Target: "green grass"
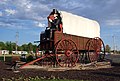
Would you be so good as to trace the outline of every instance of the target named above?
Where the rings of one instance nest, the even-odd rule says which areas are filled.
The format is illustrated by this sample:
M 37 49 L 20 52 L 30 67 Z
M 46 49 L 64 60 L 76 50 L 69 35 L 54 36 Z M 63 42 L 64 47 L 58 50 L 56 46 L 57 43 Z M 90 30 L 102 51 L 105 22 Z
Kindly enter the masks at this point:
M 9 62 L 13 59 L 11 58 L 15 56 L 19 57 L 22 55 L 19 54 L 9 54 L 5 55 L 5 62 Z M 4 55 L 0 55 L 0 61 L 2 61 L 3 63 L 4 59 Z M 27 54 L 26 57 L 27 57 L 32 54 Z
M 5 60 L 6 62 L 10 62 L 12 60 L 12 56 L 19 56 L 21 55 L 16 55 L 8 54 L 10 55 L 5 55 Z M 0 55 L 0 61 L 4 61 L 4 55 Z
M 12 60 L 12 57 L 10 56 L 6 56 L 5 59 L 6 62 L 8 62 Z M 4 61 L 4 56 L 0 56 L 0 61 Z

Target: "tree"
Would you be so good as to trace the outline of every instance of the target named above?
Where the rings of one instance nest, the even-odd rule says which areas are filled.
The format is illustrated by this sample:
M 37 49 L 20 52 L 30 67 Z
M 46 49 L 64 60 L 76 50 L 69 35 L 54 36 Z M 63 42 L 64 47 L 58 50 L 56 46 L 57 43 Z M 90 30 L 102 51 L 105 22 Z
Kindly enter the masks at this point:
M 4 43 L 5 42 L 0 42 L 0 50 L 9 50 L 10 53 L 13 53 L 11 52 L 16 50 L 16 43 L 9 41 L 6 42 Z M 23 44 L 22 46 L 18 46 L 18 51 L 26 51 L 30 53 L 31 53 L 32 50 L 35 54 L 37 46 L 38 45 L 33 45 L 31 42 L 27 44 Z
M 9 50 L 9 53 L 12 53 L 12 49 L 13 51 L 11 41 L 9 43 L 8 40 L 5 44 L 6 48 L 6 50 Z
M 0 50 L 5 50 L 6 49 L 5 44 L 4 42 L 0 42 Z
M 37 45 L 33 45 L 33 52 L 36 53 Z
M 33 52 L 33 47 L 32 43 L 28 43 L 28 50 L 30 54 L 31 52 L 32 50 Z
M 18 46 L 18 51 L 23 51 L 22 46 Z
M 27 44 L 23 44 L 21 47 L 21 48 L 23 51 L 27 51 L 28 53 L 28 45 Z
M 14 50 L 16 50 L 16 43 L 11 43 L 12 52 Z
M 106 45 L 105 50 L 106 52 L 110 53 L 111 49 L 109 45 Z

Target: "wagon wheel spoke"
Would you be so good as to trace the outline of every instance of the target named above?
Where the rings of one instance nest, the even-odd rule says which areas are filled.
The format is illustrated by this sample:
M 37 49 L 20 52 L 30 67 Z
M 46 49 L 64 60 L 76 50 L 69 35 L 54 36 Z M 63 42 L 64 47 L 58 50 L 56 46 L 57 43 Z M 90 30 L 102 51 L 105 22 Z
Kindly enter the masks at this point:
M 94 52 L 95 52 L 94 49 L 95 49 L 94 42 L 92 40 L 89 46 L 88 52 L 89 58 L 91 62 L 96 60 L 96 58 Z
M 93 40 L 93 44 L 92 44 L 94 48 L 93 47 L 93 52 L 90 58 L 91 58 L 91 61 L 97 61 L 98 59 L 99 51 L 99 47 L 98 40 L 94 39 Z
M 105 56 L 105 46 L 102 40 L 100 39 L 98 40 L 99 46 L 99 51 L 98 49 L 99 56 L 98 61 L 103 61 Z
M 70 59 L 69 57 L 70 62 L 69 66 L 75 65 L 74 64 L 76 60 L 76 56 L 77 57 L 74 53 L 72 55 L 71 53 Z
M 74 66 L 78 58 L 78 52 L 77 47 L 73 41 L 64 39 L 65 40 L 61 40 L 56 47 L 56 52 L 55 50 L 56 58 L 56 59 L 59 65 L 62 66 L 66 67 L 70 67 Z
M 101 39 L 99 39 L 98 41 L 97 39 L 96 46 L 96 50 L 95 48 L 96 52 L 97 60 L 103 60 L 104 58 L 104 54 L 102 55 L 99 54 L 103 51 L 101 50 L 105 51 L 105 49 L 103 45 L 103 43 Z
M 97 61 L 100 59 L 101 60 L 102 59 L 103 60 L 104 59 L 105 51 L 105 49 L 103 41 L 99 38 L 93 38 L 95 39 L 91 39 L 86 46 L 87 49 L 85 50 L 88 50 L 87 55 L 88 53 L 89 60 L 90 62 Z M 102 55 L 100 55 L 100 54 L 103 50 L 104 54 Z
M 95 49 L 94 42 L 92 40 L 89 45 L 89 49 L 91 46 L 91 49 Z
M 86 50 L 88 50 L 87 54 L 88 52 L 88 57 L 89 61 L 94 61 L 95 60 L 94 53 L 93 53 L 95 48 L 94 43 L 94 41 L 92 40 L 90 40 L 88 45 L 88 49 Z

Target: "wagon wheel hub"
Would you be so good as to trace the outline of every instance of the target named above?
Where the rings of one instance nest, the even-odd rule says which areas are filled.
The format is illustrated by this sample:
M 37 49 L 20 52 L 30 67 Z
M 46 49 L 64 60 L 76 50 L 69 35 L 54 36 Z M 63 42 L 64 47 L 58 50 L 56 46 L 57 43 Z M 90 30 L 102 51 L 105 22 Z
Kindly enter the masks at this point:
M 65 53 L 65 54 L 68 58 L 71 54 L 72 55 L 73 52 L 69 50 L 68 49 Z

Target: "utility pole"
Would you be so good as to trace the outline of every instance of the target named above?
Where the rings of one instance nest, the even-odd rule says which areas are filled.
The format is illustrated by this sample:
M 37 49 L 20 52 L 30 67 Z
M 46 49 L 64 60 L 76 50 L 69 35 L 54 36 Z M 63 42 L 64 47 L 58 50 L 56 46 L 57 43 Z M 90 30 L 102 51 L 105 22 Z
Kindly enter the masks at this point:
M 16 53 L 17 55 L 18 44 L 19 32 L 17 30 L 16 35 Z
M 113 52 L 115 55 L 115 36 L 114 35 L 112 36 L 113 40 Z
M 6 59 L 5 58 L 5 50 L 4 53 L 4 63 Z

